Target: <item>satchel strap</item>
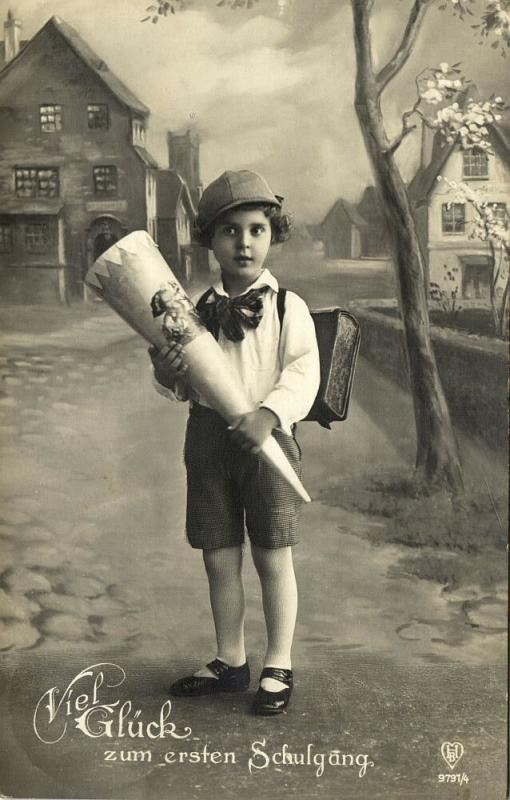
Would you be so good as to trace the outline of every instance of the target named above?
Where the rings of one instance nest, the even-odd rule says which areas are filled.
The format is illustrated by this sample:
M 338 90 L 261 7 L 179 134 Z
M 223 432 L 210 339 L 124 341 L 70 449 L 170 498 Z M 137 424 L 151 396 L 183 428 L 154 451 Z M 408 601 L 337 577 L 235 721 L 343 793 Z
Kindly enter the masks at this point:
M 277 306 L 278 316 L 280 324 L 280 328 L 282 327 L 285 310 L 285 301 L 287 289 L 283 288 L 279 288 L 277 296 Z

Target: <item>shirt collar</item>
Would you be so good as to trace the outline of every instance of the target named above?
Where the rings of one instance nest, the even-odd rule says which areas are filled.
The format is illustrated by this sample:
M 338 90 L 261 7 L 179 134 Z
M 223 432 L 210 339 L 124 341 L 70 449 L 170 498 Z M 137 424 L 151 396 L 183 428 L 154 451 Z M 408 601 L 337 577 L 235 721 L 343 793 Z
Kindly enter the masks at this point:
M 264 268 L 256 280 L 243 292 L 241 296 L 252 290 L 265 286 L 269 286 L 277 294 L 279 287 L 276 277 L 266 268 Z M 221 276 L 216 283 L 214 283 L 212 287 L 217 294 L 229 297 L 223 286 Z M 211 302 L 215 299 L 211 295 L 207 302 Z

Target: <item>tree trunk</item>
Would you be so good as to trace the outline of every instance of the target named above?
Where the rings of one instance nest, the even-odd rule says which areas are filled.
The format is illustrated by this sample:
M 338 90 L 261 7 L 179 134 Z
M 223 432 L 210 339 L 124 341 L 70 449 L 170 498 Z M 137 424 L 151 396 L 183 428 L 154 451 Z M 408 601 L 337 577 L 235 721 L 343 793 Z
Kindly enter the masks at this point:
M 503 292 L 501 301 L 500 318 L 500 326 L 497 334 L 502 338 L 507 338 L 509 334 L 509 308 L 510 286 L 509 280 L 507 279 Z
M 496 249 L 490 235 L 490 231 L 488 231 L 488 240 L 491 257 L 491 265 L 492 265 L 490 281 L 490 299 L 494 331 L 494 336 L 501 336 L 501 321 L 496 294 L 496 290 L 499 271 L 497 263 L 497 256 Z
M 428 487 L 444 485 L 455 491 L 463 489 L 462 472 L 454 433 L 432 348 L 424 276 L 424 264 L 407 190 L 390 148 L 381 113 L 379 92 L 371 61 L 370 38 L 366 0 L 352 0 L 355 29 L 357 68 L 355 106 L 379 193 L 387 225 L 389 242 L 396 273 L 411 389 L 413 399 L 417 438 L 416 469 L 418 478 L 423 479 Z
M 492 269 L 490 291 L 490 297 L 494 328 L 494 334 L 501 338 L 506 338 L 508 334 L 508 323 L 510 280 L 510 276 L 507 277 L 501 298 L 498 297 L 497 286 L 501 273 L 501 271 L 510 260 L 510 252 L 507 247 L 500 246 L 499 259 L 499 267 L 497 261 L 497 251 L 489 232 L 488 238 L 492 262 Z

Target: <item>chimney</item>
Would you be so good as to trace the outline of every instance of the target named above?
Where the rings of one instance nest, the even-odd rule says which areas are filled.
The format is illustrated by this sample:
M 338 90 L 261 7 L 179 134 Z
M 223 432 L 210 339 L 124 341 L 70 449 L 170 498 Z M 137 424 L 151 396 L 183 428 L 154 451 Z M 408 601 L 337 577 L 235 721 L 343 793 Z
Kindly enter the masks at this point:
M 7 63 L 13 59 L 19 52 L 21 39 L 21 22 L 13 17 L 11 9 L 9 9 L 6 20 L 4 23 L 4 36 L 5 58 L 5 63 Z

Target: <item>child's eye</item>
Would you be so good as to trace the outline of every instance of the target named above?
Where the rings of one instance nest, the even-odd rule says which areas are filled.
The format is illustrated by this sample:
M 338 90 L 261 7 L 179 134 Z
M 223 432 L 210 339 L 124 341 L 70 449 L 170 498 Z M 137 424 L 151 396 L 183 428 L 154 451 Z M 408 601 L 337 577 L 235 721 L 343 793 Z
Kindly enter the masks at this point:
M 223 229 L 223 233 L 228 236 L 230 236 L 235 235 L 236 231 L 236 229 L 232 226 L 225 226 Z
M 265 230 L 265 226 L 260 224 L 261 225 L 256 225 L 252 227 L 252 235 L 253 235 L 257 236 L 262 234 Z

